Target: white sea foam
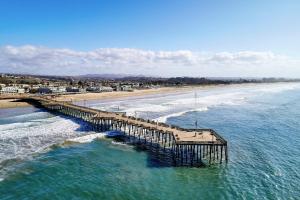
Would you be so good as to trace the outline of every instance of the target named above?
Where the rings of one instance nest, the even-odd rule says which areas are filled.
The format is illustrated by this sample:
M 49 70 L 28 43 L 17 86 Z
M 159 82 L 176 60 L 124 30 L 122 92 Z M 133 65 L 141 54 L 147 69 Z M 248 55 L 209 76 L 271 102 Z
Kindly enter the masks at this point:
M 28 127 L 34 125 L 34 123 L 32 122 L 22 122 L 24 123 L 18 122 L 20 123 L 15 123 L 0 125 L 0 131 L 13 130 L 15 130 L 21 128 Z M 4 133 L 1 133 L 0 138 L 1 136 Z
M 169 108 L 167 106 L 161 105 L 147 104 L 143 104 L 141 105 L 137 105 L 137 107 L 135 107 L 129 108 L 124 110 L 124 113 L 125 111 L 127 115 L 131 115 L 132 116 L 136 114 L 136 113 L 138 114 L 140 112 L 163 112 L 168 110 Z
M 208 110 L 208 108 L 207 107 L 201 108 L 189 110 L 185 111 L 179 112 L 174 113 L 162 116 L 155 119 L 153 120 L 156 121 L 165 123 L 166 122 L 168 118 L 174 117 L 178 117 L 183 115 L 189 112 L 197 111 L 199 112 L 203 112 Z
M 13 129 L 13 130 L 23 128 L 29 127 L 36 126 L 40 125 L 41 123 L 50 122 L 56 121 L 59 117 L 52 117 L 44 118 L 46 113 L 41 112 L 35 113 L 21 115 L 17 116 L 11 117 L 6 118 L 7 121 L 17 121 L 13 123 L 4 124 L 0 125 L 0 131 L 10 130 Z M 1 134 L 0 136 L 1 138 Z
M 263 86 L 265 87 L 261 87 L 257 90 L 260 92 L 273 93 L 279 93 L 285 91 L 299 89 L 300 87 L 300 83 L 279 83 L 277 84 L 267 84 Z
M 27 122 L 22 126 L 18 123 L 8 124 L 4 125 L 0 125 L 1 134 L 0 135 L 0 163 L 5 160 L 10 159 L 22 159 L 27 157 L 33 154 L 38 153 L 42 151 L 50 146 L 61 142 L 68 138 L 70 138 L 80 134 L 80 131 L 76 131 L 81 127 L 81 125 L 73 121 L 59 117 L 55 117 L 47 119 L 41 119 L 40 122 L 35 124 L 31 122 Z M 30 126 L 27 124 L 30 123 Z
M 197 98 L 188 98 L 180 99 L 168 102 L 163 104 L 164 105 L 168 105 L 169 109 L 166 115 L 162 116 L 159 117 L 155 119 L 161 122 L 166 122 L 168 118 L 173 117 L 177 117 L 186 114 L 186 113 L 196 111 L 201 112 L 206 111 L 211 107 L 222 105 L 238 105 L 243 103 L 246 102 L 247 98 L 246 98 L 245 94 L 238 92 L 231 92 L 233 93 L 217 94 L 213 94 L 205 96 L 202 96 L 196 99 Z
M 104 133 L 93 133 L 95 134 L 90 134 L 78 137 L 68 139 L 65 141 L 68 141 L 80 143 L 88 143 L 98 138 L 102 138 L 106 136 L 106 134 Z
M 229 104 L 243 100 L 244 100 L 245 94 L 244 94 L 240 92 L 230 92 L 232 93 L 216 94 L 212 94 L 205 96 L 200 96 L 196 98 L 190 98 L 180 99 L 166 103 L 169 105 L 188 105 L 195 106 L 199 105 L 208 106 L 220 104 Z
M 32 113 L 28 113 L 16 116 L 9 117 L 6 119 L 19 119 L 17 120 L 22 119 L 39 119 L 45 117 L 49 115 L 49 113 L 45 112 L 34 112 Z
M 110 142 L 115 145 L 127 146 L 127 144 L 123 142 L 119 142 L 114 141 Z

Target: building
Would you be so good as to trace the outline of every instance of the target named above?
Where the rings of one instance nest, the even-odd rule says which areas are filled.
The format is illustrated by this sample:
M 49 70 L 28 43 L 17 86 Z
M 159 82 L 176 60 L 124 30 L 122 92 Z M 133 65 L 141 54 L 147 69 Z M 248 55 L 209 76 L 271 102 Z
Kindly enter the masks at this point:
M 99 88 L 97 87 L 92 86 L 87 88 L 86 87 L 86 91 L 91 92 L 99 92 Z
M 121 87 L 121 91 L 127 91 L 132 92 L 133 90 L 131 86 L 132 85 L 122 85 Z
M 53 91 L 49 88 L 45 87 L 41 87 L 37 89 L 37 93 L 44 94 L 51 94 L 52 92 Z
M 18 88 L 18 89 L 17 93 L 22 94 L 24 94 L 25 93 L 25 89 L 23 88 Z
M 72 87 L 67 87 L 66 90 L 66 92 L 80 92 L 79 89 L 80 88 Z
M 18 93 L 18 89 L 20 88 L 13 86 L 9 86 L 7 87 L 2 87 L 1 90 L 1 94 L 14 93 Z
M 48 88 L 51 89 L 52 93 L 65 93 L 66 91 L 66 87 L 60 86 L 53 86 Z
M 113 90 L 113 88 L 111 87 L 106 86 L 108 87 L 102 86 L 100 86 L 99 89 L 100 92 L 112 92 Z

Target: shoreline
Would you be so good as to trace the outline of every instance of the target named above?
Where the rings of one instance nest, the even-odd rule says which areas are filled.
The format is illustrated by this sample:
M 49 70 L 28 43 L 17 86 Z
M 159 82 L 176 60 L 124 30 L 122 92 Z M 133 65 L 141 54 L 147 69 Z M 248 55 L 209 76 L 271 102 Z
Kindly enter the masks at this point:
M 147 89 L 135 90 L 131 92 L 123 91 L 118 91 L 98 93 L 89 93 L 71 94 L 67 94 L 59 95 L 53 99 L 59 101 L 67 101 L 78 102 L 88 100 L 86 101 L 93 100 L 110 100 L 126 98 L 131 97 L 139 97 L 152 95 L 180 93 L 181 92 L 189 92 L 195 90 L 212 88 L 219 87 L 225 87 L 247 85 L 254 85 L 248 83 L 246 84 L 232 84 L 226 85 L 222 84 L 210 85 L 195 85 L 175 87 L 166 87 Z M 17 99 L 0 99 L 0 109 L 11 108 L 24 107 L 28 107 L 33 106 L 28 103 L 20 101 L 16 98 Z M 274 83 L 265 83 L 268 85 Z
M 187 86 L 171 87 L 164 87 L 149 89 L 135 90 L 131 92 L 121 91 L 106 92 L 100 93 L 91 93 L 71 94 L 67 94 L 56 97 L 55 96 L 55 100 L 60 101 L 69 101 L 76 102 L 88 100 L 107 100 L 111 99 L 111 100 L 124 98 L 131 97 L 139 97 L 160 94 L 170 94 L 184 92 L 190 92 L 194 90 L 198 90 L 205 89 L 226 87 L 247 86 L 257 85 L 264 84 L 262 85 L 279 84 L 277 83 L 241 83 L 239 84 L 222 84 L 200 85 L 191 85 Z
M 131 92 L 121 91 L 106 92 L 100 93 L 86 93 L 74 94 L 70 94 L 58 95 L 60 96 L 54 98 L 55 100 L 60 101 L 71 101 L 78 102 L 88 100 L 103 100 L 116 99 L 129 97 L 144 96 L 158 94 L 169 94 L 179 92 L 189 91 L 194 89 L 197 88 L 197 89 L 202 88 L 213 87 L 211 86 L 186 86 L 182 87 L 164 87 L 160 88 L 150 89 L 135 90 Z M 16 98 L 17 99 L 0 99 L 0 109 L 11 108 L 25 107 L 29 107 L 33 105 L 28 104 L 30 103 L 20 101 Z
M 55 98 L 55 100 L 60 101 L 73 101 L 75 102 L 87 100 L 102 100 L 117 99 L 131 97 L 135 97 L 152 95 L 159 94 L 170 94 L 180 92 L 190 91 L 195 89 L 208 88 L 218 86 L 216 85 L 211 85 L 207 86 L 194 86 L 174 87 L 164 87 L 160 88 L 150 89 L 135 90 L 131 92 L 123 91 L 104 92 L 102 93 L 90 93 L 72 94 L 68 94 L 59 96 Z
M 195 89 L 216 87 L 221 85 L 206 85 L 204 86 L 194 86 L 172 87 L 165 87 L 150 89 L 135 90 L 131 92 L 123 91 L 104 92 L 102 93 L 86 93 L 74 94 L 70 94 L 58 95 L 60 96 L 54 98 L 55 100 L 60 101 L 67 101 L 78 102 L 88 100 L 101 100 L 118 99 L 130 97 L 136 97 L 152 95 L 159 94 L 170 94 L 180 92 L 190 91 Z M 0 109 L 9 108 L 26 107 L 33 106 L 26 102 L 18 101 L 18 99 L 0 99 Z

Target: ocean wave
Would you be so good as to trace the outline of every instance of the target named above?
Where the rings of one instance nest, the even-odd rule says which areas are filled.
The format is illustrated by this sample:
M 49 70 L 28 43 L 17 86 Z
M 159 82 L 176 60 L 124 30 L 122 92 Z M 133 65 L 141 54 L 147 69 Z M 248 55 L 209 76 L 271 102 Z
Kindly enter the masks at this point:
M 126 143 L 122 142 L 113 141 L 111 142 L 114 146 L 115 145 L 128 146 Z
M 26 127 L 32 126 L 35 123 L 33 122 L 24 122 L 20 123 L 20 122 L 18 123 L 13 123 L 0 125 L 0 131 L 13 130 Z M 4 133 L 1 133 L 0 138 L 1 136 Z
M 44 118 L 28 119 L 27 121 L 21 122 L 15 122 L 11 123 L 3 124 L 0 125 L 0 131 L 12 130 L 19 129 L 27 128 L 37 126 L 48 123 L 51 123 L 56 121 L 61 118 L 58 116 L 54 116 L 56 117 Z M 1 137 L 2 133 L 1 135 L 0 133 L 0 139 Z
M 300 89 L 300 83 L 279 83 L 275 84 L 270 84 L 266 85 L 263 87 L 258 89 L 257 91 L 261 92 L 270 93 L 278 93 L 290 90 Z
M 164 103 L 163 105 L 168 105 L 169 109 L 167 113 L 170 113 L 168 114 L 154 119 L 160 122 L 166 122 L 168 118 L 173 117 L 177 117 L 185 114 L 189 112 L 195 112 L 193 111 L 202 112 L 207 111 L 209 108 L 217 106 L 226 105 L 231 105 L 229 106 L 244 104 L 247 100 L 247 95 L 241 92 L 230 92 L 232 93 L 220 94 L 213 94 L 205 96 L 201 96 L 198 98 L 190 98 L 180 99 Z
M 209 106 L 223 104 L 230 104 L 239 102 L 245 100 L 245 97 L 249 94 L 247 94 L 240 92 L 230 92 L 232 93 L 218 94 L 212 94 L 204 96 L 198 96 L 197 98 L 193 97 L 194 98 L 188 98 L 180 99 L 165 103 L 165 105 L 173 106 L 182 105 L 187 105 L 198 106 L 196 105 Z M 202 94 L 200 93 L 199 93 L 200 95 Z
M 87 143 L 91 142 L 96 139 L 101 138 L 103 138 L 107 135 L 104 133 L 93 133 L 95 134 L 90 134 L 86 135 L 73 138 L 67 139 L 66 141 L 70 142 L 83 143 Z
M 140 112 L 163 112 L 168 110 L 169 108 L 169 107 L 162 105 L 146 104 L 142 105 L 138 105 L 137 107 L 130 108 L 123 110 L 128 115 L 132 116 L 136 114 L 136 113 L 138 114 Z
M 194 109 L 185 111 L 179 112 L 174 113 L 159 117 L 153 120 L 156 121 L 165 123 L 166 122 L 168 118 L 174 117 L 178 117 L 183 115 L 189 112 L 195 112 L 193 111 L 203 112 L 208 110 L 208 108 L 207 107 L 203 107 L 203 108 Z
M 26 119 L 24 120 L 33 119 L 38 119 L 45 118 L 49 116 L 49 113 L 48 112 L 44 112 L 40 111 L 38 112 L 28 113 L 15 116 L 9 117 L 8 117 L 5 119 L 12 120 L 22 120 Z
M 52 145 L 63 141 L 68 138 L 73 137 L 81 132 L 75 131 L 80 128 L 80 124 L 74 122 L 70 120 L 57 117 L 53 118 L 55 119 L 49 119 L 42 122 L 38 122 L 41 124 L 34 126 L 30 126 L 33 122 L 26 122 L 24 127 L 24 125 L 20 127 L 19 123 L 15 124 L 1 125 L 0 144 L 0 162 L 7 159 L 28 157 L 26 156 L 37 153 L 42 151 L 46 148 Z

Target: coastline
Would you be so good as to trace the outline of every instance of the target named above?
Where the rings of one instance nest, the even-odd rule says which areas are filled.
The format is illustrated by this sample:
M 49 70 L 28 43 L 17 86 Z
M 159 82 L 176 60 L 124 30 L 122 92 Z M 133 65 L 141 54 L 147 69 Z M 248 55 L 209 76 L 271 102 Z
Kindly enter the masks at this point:
M 173 87 L 166 87 L 151 89 L 135 90 L 131 92 L 121 91 L 108 92 L 98 93 L 92 93 L 72 94 L 68 94 L 59 96 L 55 98 L 55 100 L 60 101 L 73 101 L 96 100 L 101 100 L 114 99 L 130 97 L 143 96 L 158 94 L 164 94 L 162 93 L 168 94 L 180 92 L 190 91 L 195 89 L 204 88 L 214 87 L 217 85 L 208 85 L 206 86 L 193 86 Z
M 60 101 L 75 101 L 75 102 L 87 100 L 101 100 L 114 99 L 130 97 L 139 96 L 144 96 L 156 94 L 163 94 L 163 93 L 167 94 L 179 92 L 190 91 L 194 89 L 213 87 L 217 85 L 210 85 L 208 86 L 194 86 L 172 87 L 164 87 L 152 89 L 149 89 L 135 90 L 131 92 L 121 91 L 106 92 L 100 93 L 88 93 L 72 94 L 68 94 L 60 95 L 57 97 L 55 97 L 55 100 Z M 26 102 L 18 101 L 18 99 L 0 99 L 0 109 L 9 108 L 25 107 L 32 106 Z
M 282 83 L 280 82 L 276 83 L 251 83 L 229 84 L 222 84 L 200 85 L 193 85 L 174 87 L 164 87 L 148 89 L 143 89 L 139 90 L 137 89 L 131 92 L 121 91 L 106 92 L 100 93 L 88 93 L 72 94 L 68 94 L 60 95 L 57 97 L 55 97 L 55 100 L 60 101 L 70 101 L 75 102 L 87 100 L 102 100 L 117 99 L 131 97 L 136 97 L 152 95 L 159 94 L 168 94 L 184 92 L 189 92 L 195 90 L 203 89 L 207 89 L 219 87 L 229 87 L 244 86 L 248 86 L 262 84 L 266 85 Z
M 195 90 L 212 88 L 219 87 L 225 87 L 245 85 L 253 85 L 251 82 L 246 84 L 233 84 L 225 85 L 221 84 L 209 85 L 192 85 L 188 86 L 170 87 L 166 87 L 147 89 L 135 90 L 131 92 L 123 91 L 118 91 L 98 93 L 90 93 L 68 94 L 61 94 L 54 98 L 55 100 L 60 101 L 67 101 L 78 102 L 88 100 L 101 100 L 118 99 L 130 97 L 138 97 L 159 94 L 170 94 L 174 93 L 187 92 Z M 18 99 L 0 99 L 0 109 L 9 108 L 23 107 L 27 107 L 32 106 L 26 102 L 18 101 Z M 268 85 L 273 83 L 261 83 Z

